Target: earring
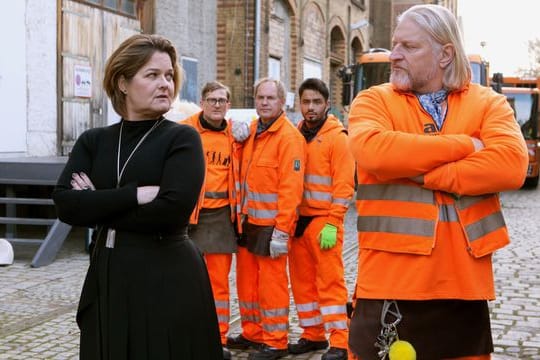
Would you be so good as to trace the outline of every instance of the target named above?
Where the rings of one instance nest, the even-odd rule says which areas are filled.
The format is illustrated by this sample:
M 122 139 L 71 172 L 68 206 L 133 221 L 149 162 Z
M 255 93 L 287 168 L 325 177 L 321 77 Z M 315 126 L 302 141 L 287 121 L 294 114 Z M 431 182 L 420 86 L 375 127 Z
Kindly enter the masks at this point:
M 123 89 L 121 90 L 124 95 L 127 95 L 127 90 L 125 89 Z

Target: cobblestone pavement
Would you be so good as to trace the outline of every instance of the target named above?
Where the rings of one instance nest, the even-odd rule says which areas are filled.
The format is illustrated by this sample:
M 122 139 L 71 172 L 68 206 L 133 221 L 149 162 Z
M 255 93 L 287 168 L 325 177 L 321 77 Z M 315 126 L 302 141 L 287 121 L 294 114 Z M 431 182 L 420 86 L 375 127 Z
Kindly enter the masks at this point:
M 78 359 L 78 329 L 74 320 L 79 293 L 88 264 L 88 257 L 84 250 L 83 232 L 78 230 L 72 233 L 64 245 L 56 261 L 51 265 L 35 269 L 29 266 L 36 248 L 29 246 L 15 246 L 16 260 L 12 266 L 0 267 L 0 359 Z M 495 345 L 494 360 L 526 359 L 540 360 L 540 260 L 540 188 L 503 193 L 501 197 L 505 216 L 511 236 L 512 242 L 508 247 L 497 252 L 494 258 L 494 264 L 497 292 L 497 299 L 491 303 L 492 329 Z M 346 236 L 344 250 L 347 286 L 351 294 L 356 274 L 356 259 L 355 210 L 352 206 L 346 218 Z M 240 330 L 237 299 L 233 294 L 231 313 L 231 334 L 238 334 Z M 291 300 L 291 341 L 295 341 L 301 332 L 294 307 Z M 322 351 L 294 357 L 290 355 L 284 359 L 314 360 L 320 358 Z M 247 359 L 249 352 L 233 352 L 233 359 Z M 231 274 L 232 293 L 235 294 L 234 275 Z

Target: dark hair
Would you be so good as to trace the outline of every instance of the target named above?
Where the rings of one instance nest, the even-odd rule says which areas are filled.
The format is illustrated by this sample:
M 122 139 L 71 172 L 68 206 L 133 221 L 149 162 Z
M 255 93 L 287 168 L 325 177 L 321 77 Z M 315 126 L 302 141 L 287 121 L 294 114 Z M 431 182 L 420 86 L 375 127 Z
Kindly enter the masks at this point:
M 329 92 L 328 88 L 325 83 L 321 80 L 317 78 L 308 78 L 303 81 L 299 88 L 299 96 L 302 97 L 303 92 L 306 90 L 311 90 L 319 92 L 324 98 L 327 102 L 329 98 Z
M 178 64 L 178 58 L 176 50 L 171 41 L 160 35 L 148 34 L 134 34 L 123 42 L 119 46 L 108 59 L 106 64 L 103 85 L 104 89 L 109 97 L 115 111 L 122 116 L 126 116 L 126 109 L 125 96 L 119 88 L 119 81 L 123 78 L 128 81 L 132 79 L 136 74 L 150 59 L 155 52 L 162 52 L 167 53 L 170 57 L 173 68 L 174 92 L 174 97 L 176 97 L 180 89 L 183 77 L 183 73 L 181 68 Z
M 201 91 L 201 100 L 204 100 L 207 94 L 216 90 L 218 90 L 222 89 L 226 91 L 227 100 L 230 100 L 230 89 L 225 85 L 217 81 L 210 81 L 212 82 L 207 82 L 203 87 Z

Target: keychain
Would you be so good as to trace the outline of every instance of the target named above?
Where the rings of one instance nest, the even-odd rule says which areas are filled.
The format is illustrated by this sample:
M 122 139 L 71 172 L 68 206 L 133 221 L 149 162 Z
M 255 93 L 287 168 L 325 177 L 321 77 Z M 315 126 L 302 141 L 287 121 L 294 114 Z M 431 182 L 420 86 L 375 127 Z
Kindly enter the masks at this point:
M 381 322 L 382 328 L 375 344 L 375 347 L 379 348 L 378 355 L 381 360 L 385 360 L 388 356 L 390 360 L 416 360 L 416 353 L 414 348 L 408 341 L 399 340 L 397 329 L 397 325 L 402 321 L 402 315 L 395 300 L 384 300 L 383 307 L 381 313 Z

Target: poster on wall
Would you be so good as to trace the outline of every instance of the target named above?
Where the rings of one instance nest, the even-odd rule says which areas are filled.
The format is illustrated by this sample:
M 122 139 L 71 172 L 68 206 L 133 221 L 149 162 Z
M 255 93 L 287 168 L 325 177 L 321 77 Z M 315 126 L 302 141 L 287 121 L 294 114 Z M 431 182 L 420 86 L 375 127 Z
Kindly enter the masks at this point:
M 91 98 L 92 94 L 92 69 L 90 66 L 80 65 L 74 65 L 74 96 L 77 97 Z

